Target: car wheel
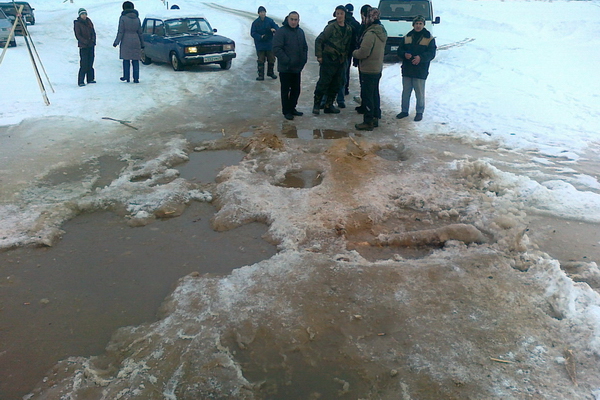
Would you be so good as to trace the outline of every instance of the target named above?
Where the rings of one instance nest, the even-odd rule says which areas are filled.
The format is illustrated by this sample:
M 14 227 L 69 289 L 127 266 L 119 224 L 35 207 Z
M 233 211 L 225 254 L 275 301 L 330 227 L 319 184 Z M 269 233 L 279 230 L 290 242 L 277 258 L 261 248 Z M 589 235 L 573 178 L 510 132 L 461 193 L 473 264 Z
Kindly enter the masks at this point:
M 175 52 L 172 52 L 170 57 L 172 66 L 175 71 L 181 71 L 184 69 L 182 64 L 179 58 Z
M 141 60 L 144 65 L 150 65 L 152 61 L 151 58 L 146 56 L 145 51 L 146 50 L 142 49 L 141 54 Z
M 31 25 L 35 25 L 35 19 L 32 19 L 31 24 Z
M 224 61 L 220 63 L 220 65 L 221 69 L 225 70 L 229 70 L 230 69 L 232 64 L 232 60 L 227 60 L 229 61 Z
M 16 40 L 14 40 L 10 42 L 10 47 L 17 47 L 17 43 Z

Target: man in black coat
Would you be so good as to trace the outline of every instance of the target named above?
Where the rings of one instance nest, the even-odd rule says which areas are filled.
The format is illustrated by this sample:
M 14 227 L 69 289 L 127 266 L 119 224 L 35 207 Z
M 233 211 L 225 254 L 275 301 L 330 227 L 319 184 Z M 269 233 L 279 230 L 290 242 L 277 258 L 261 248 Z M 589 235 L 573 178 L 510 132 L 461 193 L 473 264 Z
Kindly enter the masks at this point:
M 352 51 L 360 47 L 359 42 L 359 33 L 361 24 L 353 17 L 354 6 L 350 3 L 345 6 L 347 11 L 346 16 L 346 23 L 352 27 L 352 47 L 349 53 L 345 73 L 345 80 L 344 91 L 342 95 L 342 101 L 343 99 L 343 95 L 348 95 L 349 93 L 350 71 L 350 67 L 352 63 Z M 340 99 L 340 95 L 338 93 L 338 104 Z
M 416 104 L 416 113 L 414 121 L 422 121 L 425 104 L 425 82 L 428 75 L 430 62 L 435 58 L 437 46 L 436 46 L 435 39 L 425 27 L 425 18 L 419 15 L 413 19 L 413 29 L 403 37 L 403 44 L 399 46 L 397 54 L 402 61 L 402 78 L 403 86 L 401 108 L 401 112 L 395 117 L 401 119 L 407 117 L 410 103 L 411 92 L 415 90 Z
M 299 26 L 299 14 L 295 11 L 291 11 L 285 19 L 282 27 L 275 32 L 273 39 L 272 50 L 278 61 L 277 67 L 280 74 L 282 111 L 285 118 L 289 120 L 293 120 L 295 116 L 300 116 L 304 114 L 296 110 L 296 108 L 301 89 L 301 72 L 307 62 L 308 56 L 308 47 L 304 32 Z
M 87 12 L 84 8 L 80 8 L 78 12 L 78 18 L 74 22 L 74 33 L 78 43 L 80 58 L 80 66 L 78 74 L 78 86 L 85 86 L 86 76 L 88 84 L 95 83 L 95 72 L 93 67 L 94 59 L 94 51 L 96 43 L 96 35 L 93 23 L 87 16 Z

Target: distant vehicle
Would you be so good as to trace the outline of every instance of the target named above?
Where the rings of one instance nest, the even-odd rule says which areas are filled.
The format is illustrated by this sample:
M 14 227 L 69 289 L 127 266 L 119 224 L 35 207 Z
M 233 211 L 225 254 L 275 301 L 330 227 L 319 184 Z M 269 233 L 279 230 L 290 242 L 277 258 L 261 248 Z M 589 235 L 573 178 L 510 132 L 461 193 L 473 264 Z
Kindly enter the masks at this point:
M 28 2 L 22 1 L 14 1 L 14 5 L 12 1 L 10 2 L 4 2 L 0 3 L 0 8 L 2 8 L 6 15 L 14 21 L 16 15 L 15 4 L 18 9 L 22 4 L 23 8 L 22 15 L 26 23 L 33 25 L 35 25 L 35 20 L 34 9 Z
M 9 38 L 11 29 L 13 25 L 1 8 L 0 10 L 0 47 L 4 47 Z M 11 47 L 16 47 L 16 40 L 13 35 L 13 38 L 8 45 Z
M 387 31 L 388 37 L 385 48 L 385 54 L 395 53 L 402 42 L 405 34 L 412 30 L 412 20 L 418 15 L 422 15 L 426 21 L 426 29 L 433 33 L 433 24 L 440 24 L 440 16 L 434 18 L 432 0 L 381 0 L 378 7 L 380 12 L 380 21 Z
M 236 57 L 234 41 L 226 37 L 214 34 L 218 31 L 212 28 L 208 21 L 203 16 L 194 14 L 184 13 L 179 10 L 165 10 L 161 15 L 147 15 L 143 22 L 142 33 L 144 48 L 142 52 L 142 63 L 147 65 L 154 61 L 170 63 L 175 71 L 180 71 L 189 65 L 219 64 L 222 69 L 227 70 L 232 66 L 232 59 Z

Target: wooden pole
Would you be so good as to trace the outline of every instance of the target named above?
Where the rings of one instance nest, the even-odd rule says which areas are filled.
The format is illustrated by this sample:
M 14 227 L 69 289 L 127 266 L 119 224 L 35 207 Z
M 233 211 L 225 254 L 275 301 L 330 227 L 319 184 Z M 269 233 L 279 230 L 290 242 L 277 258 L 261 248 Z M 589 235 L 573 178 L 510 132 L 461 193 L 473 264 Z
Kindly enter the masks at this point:
M 11 30 L 7 41 L 5 45 L 2 53 L 0 56 L 0 64 L 1 64 L 7 50 L 9 44 L 12 39 L 13 39 L 15 30 L 16 30 L 16 26 L 20 20 L 16 17 Z M 22 5 L 21 5 L 18 11 L 19 15 L 22 11 L 24 6 Z

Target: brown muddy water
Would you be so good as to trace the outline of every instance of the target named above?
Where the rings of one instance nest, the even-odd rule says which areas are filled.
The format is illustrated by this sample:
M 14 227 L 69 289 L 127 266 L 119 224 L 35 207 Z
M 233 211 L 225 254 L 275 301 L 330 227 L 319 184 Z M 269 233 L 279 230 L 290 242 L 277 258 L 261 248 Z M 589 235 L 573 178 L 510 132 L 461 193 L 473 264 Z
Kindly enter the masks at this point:
M 101 354 L 114 331 L 120 327 L 154 321 L 156 312 L 164 299 L 172 290 L 178 279 L 194 271 L 212 274 L 226 274 L 236 268 L 252 264 L 270 257 L 276 253 L 276 248 L 261 238 L 268 228 L 263 224 L 253 223 L 225 232 L 214 232 L 209 222 L 215 211 L 211 204 L 193 202 L 179 218 L 156 221 L 144 227 L 131 228 L 122 217 L 109 212 L 99 212 L 79 216 L 62 226 L 65 233 L 61 241 L 53 248 L 22 248 L 0 253 L 0 400 L 19 400 L 32 389 L 59 360 L 72 356 L 88 356 Z M 239 160 L 239 154 L 230 155 L 234 159 Z M 213 178 L 202 175 L 200 180 Z

